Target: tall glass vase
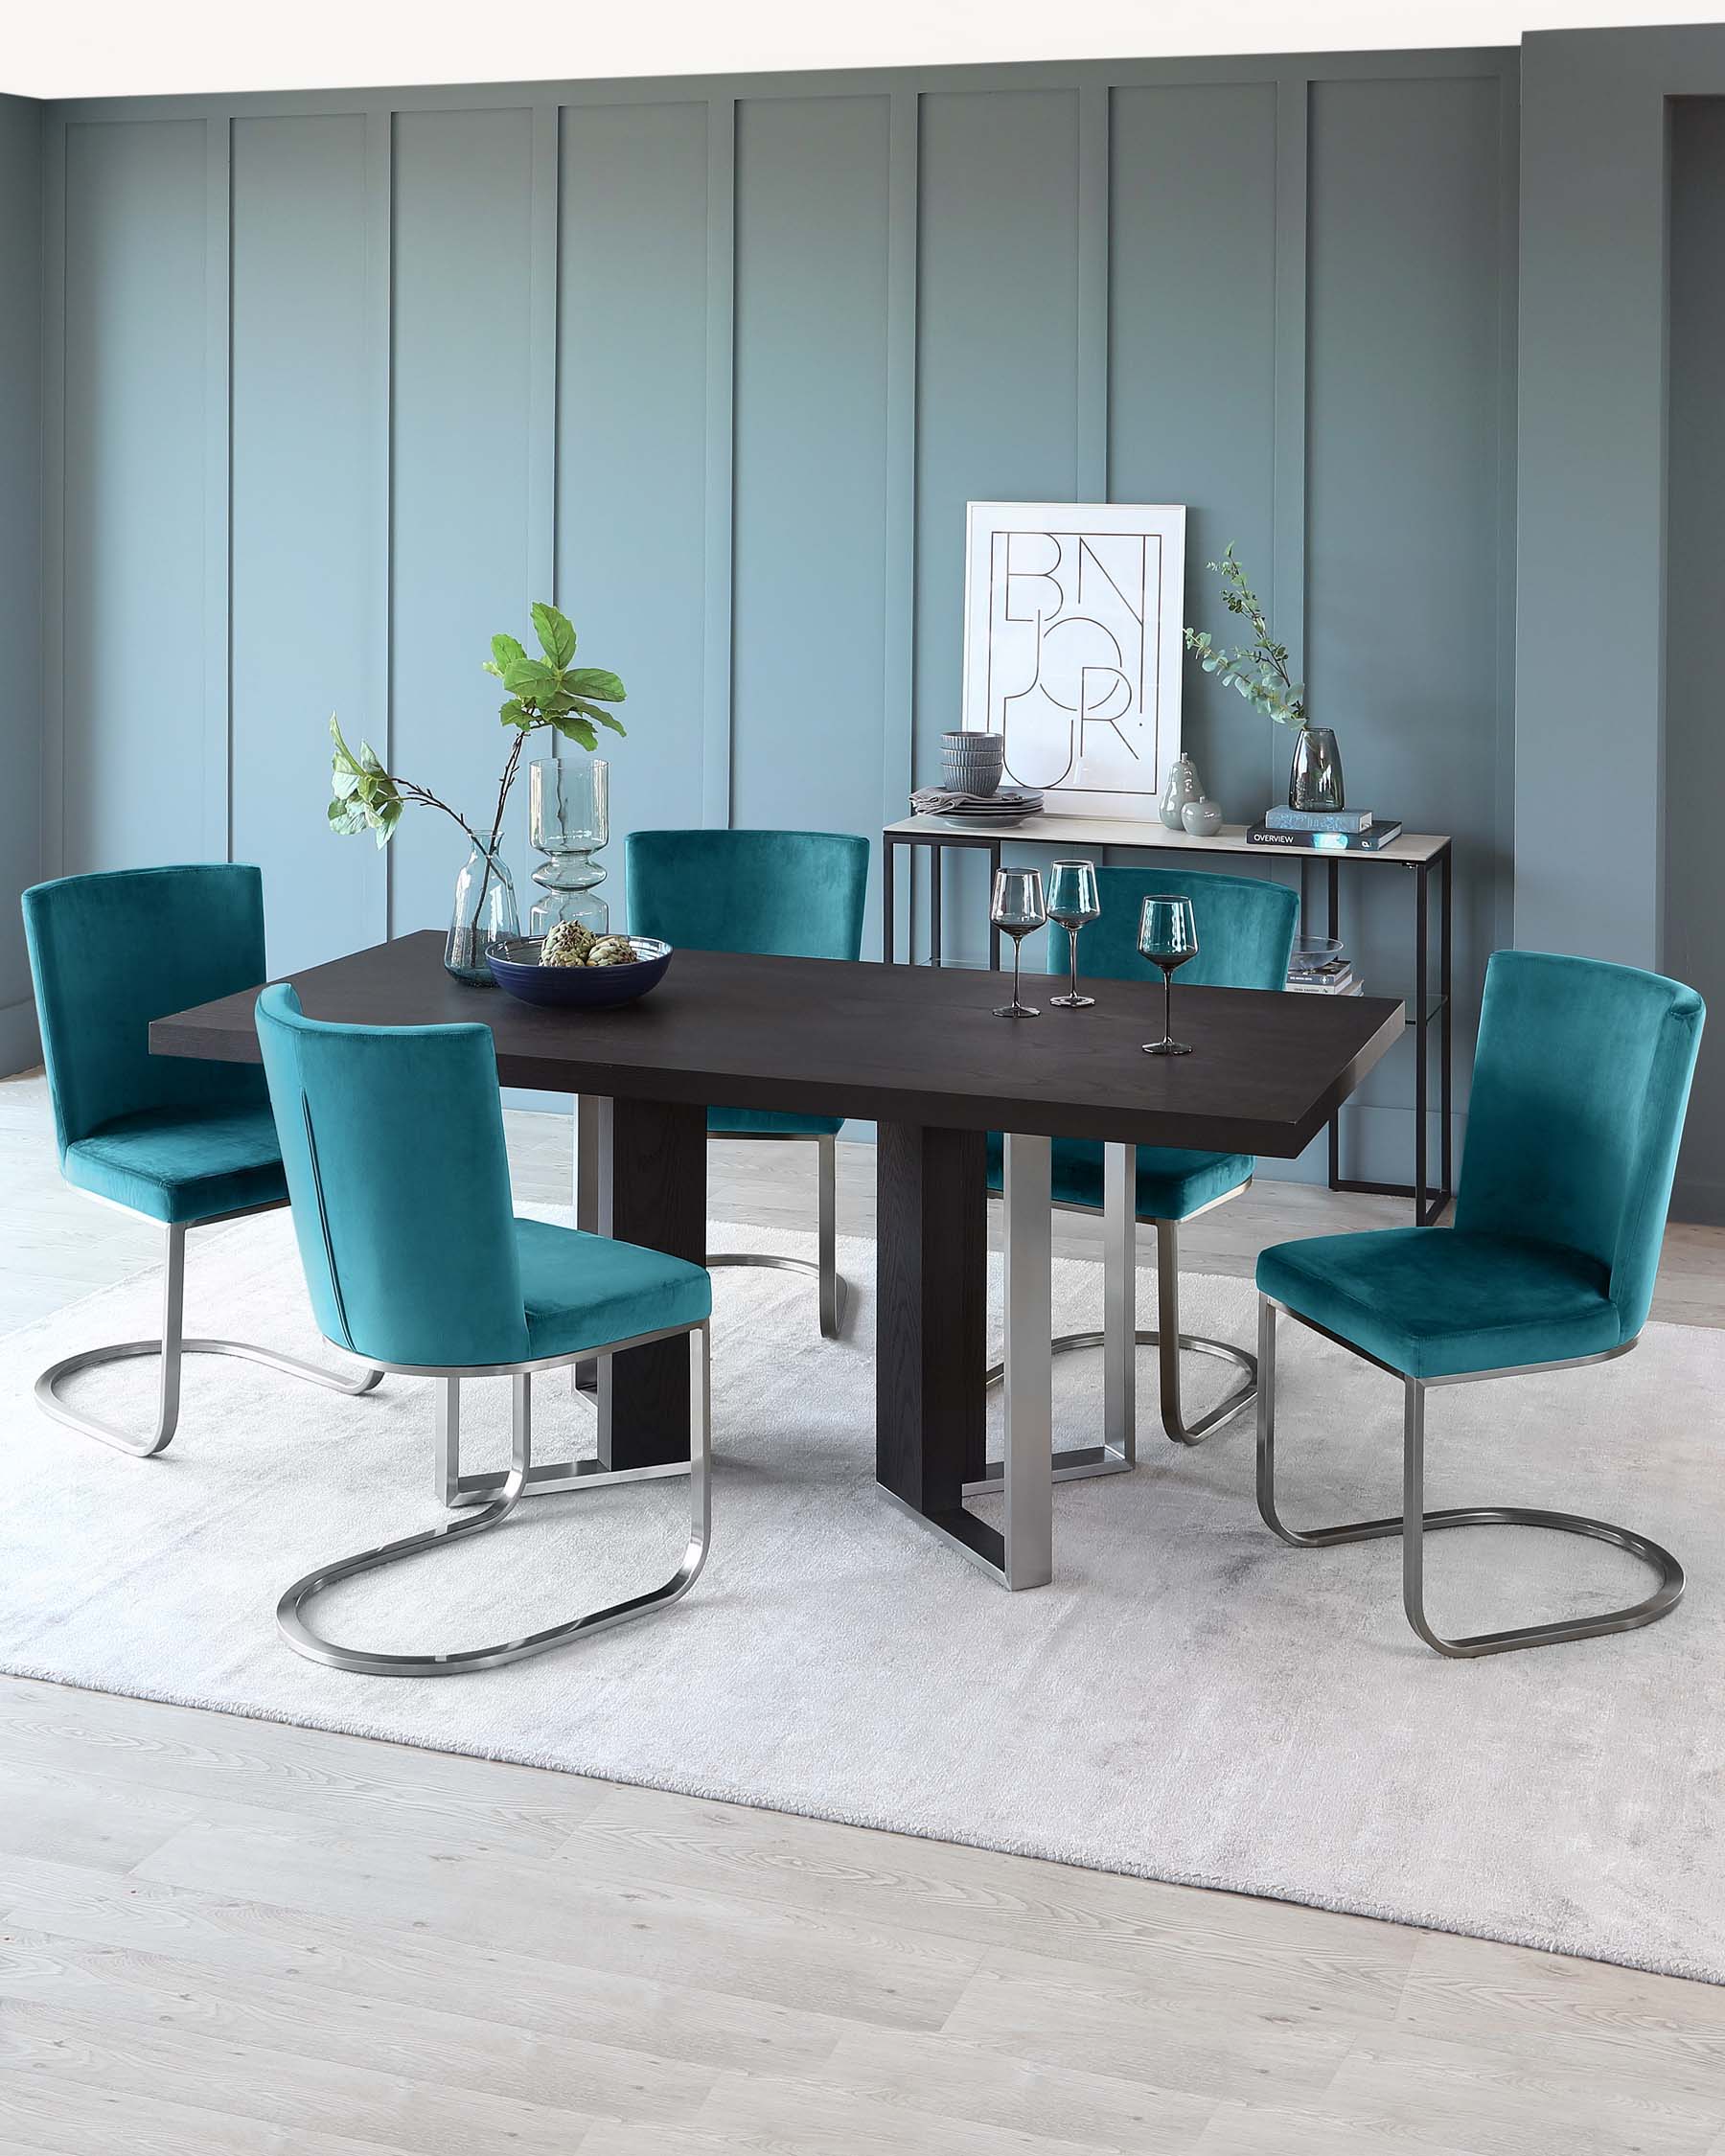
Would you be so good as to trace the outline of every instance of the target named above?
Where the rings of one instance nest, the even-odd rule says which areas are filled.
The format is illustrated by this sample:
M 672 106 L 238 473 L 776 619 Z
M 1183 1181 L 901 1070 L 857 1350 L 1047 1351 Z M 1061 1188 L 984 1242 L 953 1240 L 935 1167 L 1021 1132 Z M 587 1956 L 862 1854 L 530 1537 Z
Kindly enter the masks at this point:
M 529 919 L 529 935 L 542 938 L 559 922 L 578 922 L 597 937 L 610 931 L 609 905 L 596 891 L 608 873 L 591 857 L 609 842 L 609 765 L 603 758 L 573 756 L 535 760 L 529 767 L 529 833 L 532 846 L 550 857 L 533 871 L 533 880 L 544 895 L 534 904 Z
M 446 969 L 454 976 L 474 985 L 494 985 L 487 955 L 520 937 L 516 891 L 502 857 L 500 840 L 494 846 L 485 836 L 474 839 L 456 882 L 445 956 Z M 490 813 L 469 818 L 472 833 L 490 834 Z

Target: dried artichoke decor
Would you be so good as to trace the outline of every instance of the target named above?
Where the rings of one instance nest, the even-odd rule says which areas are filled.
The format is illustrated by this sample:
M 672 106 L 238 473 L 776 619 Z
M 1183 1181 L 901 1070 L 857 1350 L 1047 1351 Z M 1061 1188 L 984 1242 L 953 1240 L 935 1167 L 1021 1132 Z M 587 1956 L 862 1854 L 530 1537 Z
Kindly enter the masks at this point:
M 636 952 L 627 937 L 610 935 L 596 938 L 588 929 L 578 922 L 555 923 L 542 941 L 540 959 L 541 966 L 568 967 L 573 966 L 606 967 L 636 963 Z

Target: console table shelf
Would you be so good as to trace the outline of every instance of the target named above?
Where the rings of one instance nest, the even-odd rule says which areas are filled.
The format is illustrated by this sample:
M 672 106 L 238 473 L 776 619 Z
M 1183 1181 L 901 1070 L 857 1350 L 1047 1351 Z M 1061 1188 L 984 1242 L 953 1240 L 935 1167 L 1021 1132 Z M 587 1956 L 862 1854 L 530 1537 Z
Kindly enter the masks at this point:
M 985 852 L 992 873 L 1000 867 L 1004 846 L 1041 846 L 1066 853 L 1110 849 L 1197 857 L 1221 855 L 1295 862 L 1300 872 L 1301 920 L 1313 933 L 1313 882 L 1321 883 L 1324 893 L 1324 934 L 1341 936 L 1341 869 L 1411 873 L 1414 885 L 1414 988 L 1407 999 L 1415 1056 L 1414 1177 L 1409 1184 L 1390 1184 L 1347 1178 L 1341 1173 L 1341 1112 L 1328 1126 L 1328 1181 L 1331 1189 L 1410 1198 L 1419 1225 L 1435 1224 L 1453 1196 L 1453 852 L 1449 836 L 1405 833 L 1379 851 L 1283 849 L 1249 844 L 1243 825 L 1226 825 L 1212 837 L 1196 837 L 1155 821 L 1038 814 L 1009 828 L 971 829 L 940 817 L 917 814 L 883 829 L 883 959 L 896 962 L 896 864 L 900 847 L 930 849 L 929 965 L 944 964 L 943 861 L 947 848 Z M 1438 1172 L 1435 1187 L 1430 1181 L 1427 1118 L 1432 1036 L 1438 1035 Z M 1437 990 L 1431 988 L 1431 880 L 1438 875 Z M 1001 939 L 990 927 L 989 966 L 999 971 Z

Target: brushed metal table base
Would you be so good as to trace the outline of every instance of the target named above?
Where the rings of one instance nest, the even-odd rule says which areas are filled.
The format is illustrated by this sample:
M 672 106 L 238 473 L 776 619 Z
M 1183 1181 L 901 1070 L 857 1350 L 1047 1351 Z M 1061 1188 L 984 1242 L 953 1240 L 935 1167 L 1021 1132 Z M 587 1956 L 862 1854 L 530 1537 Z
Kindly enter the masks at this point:
M 241 1342 L 185 1337 L 183 1329 L 186 1224 L 169 1224 L 164 1279 L 161 1337 L 103 1345 L 77 1352 L 54 1364 L 35 1379 L 35 1401 L 47 1415 L 68 1428 L 136 1458 L 149 1458 L 165 1452 L 178 1428 L 182 1365 L 185 1354 L 221 1355 L 249 1361 L 351 1397 L 366 1394 L 380 1383 L 383 1371 L 372 1366 L 354 1379 L 269 1348 Z M 78 1373 L 117 1362 L 153 1356 L 160 1362 L 156 1416 L 153 1431 L 139 1434 L 76 1409 L 59 1396 L 59 1384 Z M 196 1225 L 217 1225 L 278 1207 L 247 1207 Z
M 1596 1365 L 1617 1359 L 1638 1343 L 1634 1339 L 1601 1354 L 1423 1380 L 1407 1376 L 1271 1297 L 1260 1296 L 1258 1328 L 1257 1502 L 1264 1522 L 1284 1543 L 1310 1548 L 1399 1536 L 1403 1545 L 1403 1602 L 1408 1621 L 1416 1635 L 1442 1657 L 1464 1659 L 1629 1631 L 1653 1623 L 1670 1613 L 1684 1594 L 1685 1579 L 1682 1565 L 1668 1550 L 1634 1530 L 1588 1517 L 1525 1507 L 1462 1507 L 1424 1510 L 1424 1394 L 1433 1388 Z M 1404 1388 L 1404 1513 L 1397 1516 L 1303 1531 L 1288 1527 L 1278 1515 L 1275 1490 L 1275 1382 L 1276 1328 L 1278 1312 L 1402 1382 Z M 1457 1527 L 1496 1525 L 1519 1525 L 1574 1534 L 1607 1543 L 1641 1560 L 1659 1576 L 1656 1591 L 1640 1602 L 1597 1615 L 1451 1639 L 1437 1633 L 1426 1615 L 1423 1585 L 1424 1537 L 1428 1532 Z
M 1252 1354 L 1228 1342 L 1181 1331 L 1179 1301 L 1179 1222 L 1156 1220 L 1159 1328 L 1155 1331 L 1135 1329 L 1137 1268 L 1136 1148 L 1112 1142 L 1104 1147 L 1104 1324 L 1102 1330 L 1067 1334 L 1051 1341 L 1052 1355 L 1101 1349 L 1104 1354 L 1104 1436 L 1101 1445 L 1059 1448 L 1052 1455 L 1052 1479 L 1061 1482 L 1132 1471 L 1137 1460 L 1136 1347 L 1152 1346 L 1160 1349 L 1160 1411 L 1164 1433 L 1171 1441 L 1189 1446 L 1244 1411 L 1255 1398 L 1257 1365 Z M 1188 1422 L 1184 1410 L 1180 1352 L 1200 1353 L 1235 1365 L 1244 1379 L 1201 1417 Z M 1000 1487 L 1000 1463 L 990 1461 L 981 1478 L 963 1485 L 967 1497 Z M 1249 1188 L 1251 1180 L 1186 1216 L 1196 1219 Z M 1004 1365 L 996 1363 L 985 1371 L 985 1386 L 1000 1383 Z

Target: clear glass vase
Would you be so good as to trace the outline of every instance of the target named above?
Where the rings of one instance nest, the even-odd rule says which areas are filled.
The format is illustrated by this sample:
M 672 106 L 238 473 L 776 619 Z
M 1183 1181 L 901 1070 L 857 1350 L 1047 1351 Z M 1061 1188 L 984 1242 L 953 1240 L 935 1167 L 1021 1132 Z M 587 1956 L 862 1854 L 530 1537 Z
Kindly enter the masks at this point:
M 446 969 L 455 977 L 475 985 L 493 986 L 488 955 L 520 937 L 516 891 L 501 854 L 501 844 L 475 838 L 456 882 L 445 956 Z M 472 831 L 484 834 L 490 832 L 490 814 L 469 818 Z
M 559 922 L 578 922 L 596 936 L 610 932 L 609 905 L 595 889 L 608 874 L 591 857 L 609 842 L 609 765 L 602 757 L 572 757 L 538 759 L 529 765 L 529 835 L 532 845 L 549 858 L 533 871 L 533 880 L 543 894 L 532 907 L 527 933 L 541 938 Z

